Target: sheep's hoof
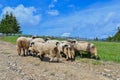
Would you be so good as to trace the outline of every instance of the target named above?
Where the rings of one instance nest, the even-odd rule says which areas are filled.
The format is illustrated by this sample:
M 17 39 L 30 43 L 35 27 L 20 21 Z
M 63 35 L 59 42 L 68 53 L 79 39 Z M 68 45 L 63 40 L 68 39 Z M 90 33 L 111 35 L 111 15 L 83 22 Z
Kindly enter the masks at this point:
M 27 55 L 24 54 L 21 56 L 25 57 Z
M 71 59 L 71 62 L 75 61 L 73 60 L 75 59 Z
M 18 54 L 19 56 L 21 55 L 19 54 Z
M 39 55 L 40 60 L 43 61 L 43 57 L 42 59 Z
M 98 56 L 94 58 L 97 60 L 101 60 L 100 59 Z
M 66 59 L 67 62 L 69 59 Z
M 59 63 L 61 61 L 58 60 L 55 62 Z

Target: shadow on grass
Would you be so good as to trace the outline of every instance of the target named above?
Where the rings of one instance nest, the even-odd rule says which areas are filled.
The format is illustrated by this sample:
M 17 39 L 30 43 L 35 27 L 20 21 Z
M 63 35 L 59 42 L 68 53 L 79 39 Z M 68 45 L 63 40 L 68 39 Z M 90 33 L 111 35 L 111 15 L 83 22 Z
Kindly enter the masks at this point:
M 79 52 L 74 53 L 76 54 L 75 57 L 86 58 L 91 59 L 100 60 L 100 59 L 99 55 L 97 58 L 94 56 L 91 57 L 91 54 L 89 53 L 84 52 L 80 54 Z

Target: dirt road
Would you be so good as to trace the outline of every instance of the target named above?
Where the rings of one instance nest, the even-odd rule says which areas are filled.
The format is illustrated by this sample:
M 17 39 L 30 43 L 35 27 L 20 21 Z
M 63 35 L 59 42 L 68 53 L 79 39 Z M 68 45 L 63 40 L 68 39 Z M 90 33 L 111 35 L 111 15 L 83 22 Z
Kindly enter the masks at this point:
M 6 42 L 0 41 L 0 80 L 120 80 L 120 64 L 109 62 L 102 62 L 101 60 L 100 64 L 96 65 L 92 64 L 92 61 L 94 60 L 87 59 L 87 62 L 77 61 L 72 62 L 66 61 L 63 60 L 61 63 L 51 63 L 44 61 L 40 61 L 40 59 L 35 57 L 29 56 L 25 57 L 19 56 L 17 54 L 16 47 L 17 46 Z

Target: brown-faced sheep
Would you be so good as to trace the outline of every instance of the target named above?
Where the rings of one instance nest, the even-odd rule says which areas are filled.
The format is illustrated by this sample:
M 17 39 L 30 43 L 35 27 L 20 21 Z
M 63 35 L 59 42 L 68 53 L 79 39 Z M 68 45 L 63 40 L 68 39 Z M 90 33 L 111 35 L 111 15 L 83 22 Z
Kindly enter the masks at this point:
M 83 50 L 84 51 L 88 53 L 89 56 L 90 54 L 90 58 L 91 57 L 95 56 L 93 57 L 98 58 L 97 51 L 97 50 L 96 46 L 92 43 L 91 43 L 84 41 L 73 41 L 71 42 L 73 46 L 74 45 L 75 52 L 76 51 L 77 51 L 82 55 Z
M 74 60 L 74 54 L 75 56 L 74 49 L 70 44 L 70 43 L 66 41 L 63 41 L 59 42 L 58 48 L 60 54 L 61 53 L 65 54 L 66 58 L 66 60 L 70 60 L 68 59 L 72 60 L 70 61 Z
M 28 54 L 28 50 L 30 42 L 32 39 L 32 38 L 23 37 L 19 37 L 16 42 L 17 42 L 17 47 L 18 55 L 21 55 L 21 48 L 23 50 L 23 54 L 24 56 Z

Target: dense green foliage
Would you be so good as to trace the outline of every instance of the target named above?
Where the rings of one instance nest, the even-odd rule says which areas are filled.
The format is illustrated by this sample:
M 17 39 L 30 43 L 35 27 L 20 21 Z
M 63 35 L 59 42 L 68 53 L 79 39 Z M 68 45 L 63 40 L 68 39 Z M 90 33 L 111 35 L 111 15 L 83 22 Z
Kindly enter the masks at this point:
M 107 41 L 120 41 L 120 28 L 118 26 L 118 30 L 114 36 L 109 36 L 107 39 Z
M 100 58 L 100 60 L 107 61 L 111 61 L 120 63 L 120 43 L 118 42 L 106 42 L 94 41 L 91 43 L 94 43 L 96 45 L 98 53 L 98 55 Z M 16 38 L 17 40 L 18 36 L 10 36 L 6 37 L 2 37 L 1 40 L 2 40 L 13 43 L 14 45 L 16 42 Z M 78 56 L 77 57 L 78 59 L 82 59 Z M 93 63 L 98 64 L 96 62 Z
M 14 17 L 12 13 L 8 13 L 8 11 L 6 14 L 0 22 L 0 33 L 7 34 L 14 34 L 18 33 L 16 34 L 21 33 L 20 29 L 20 25 L 19 25 L 17 20 L 15 16 Z

